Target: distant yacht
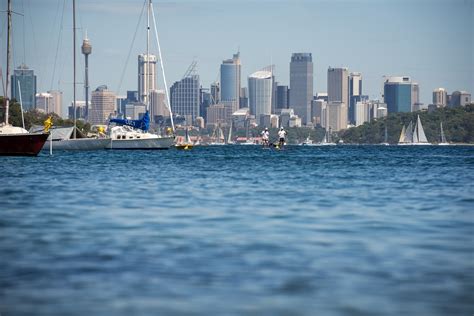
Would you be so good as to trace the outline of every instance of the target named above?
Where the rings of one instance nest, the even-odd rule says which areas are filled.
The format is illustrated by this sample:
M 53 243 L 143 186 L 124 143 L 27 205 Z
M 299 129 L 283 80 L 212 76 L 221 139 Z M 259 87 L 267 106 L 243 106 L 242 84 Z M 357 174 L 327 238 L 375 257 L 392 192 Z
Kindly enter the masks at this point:
M 214 146 L 221 145 L 225 145 L 225 140 L 223 131 L 221 127 L 220 126 L 216 126 L 218 127 L 214 128 L 213 134 L 211 138 L 211 143 L 210 141 L 209 145 Z
M 391 145 L 388 142 L 388 136 L 387 125 L 385 125 L 384 140 L 384 142 L 380 143 L 380 145 L 387 146 Z
M 440 136 L 441 142 L 437 144 L 441 146 L 452 145 L 448 142 L 447 142 L 443 128 L 443 124 L 441 121 L 440 126 Z
M 428 141 L 425 134 L 419 115 L 418 114 L 416 123 L 413 129 L 413 124 L 411 121 L 406 130 L 404 125 L 403 127 L 400 136 L 399 140 L 398 145 L 432 145 Z
M 185 136 L 184 141 L 176 144 L 175 146 L 177 149 L 184 150 L 188 150 L 192 149 L 194 145 L 190 138 L 188 130 L 188 128 L 186 128 L 185 132 Z
M 333 142 L 332 143 L 330 130 L 326 130 L 324 137 L 322 141 L 314 145 L 317 146 L 334 146 L 337 144 Z
M 317 146 L 310 137 L 310 135 L 308 135 L 308 137 L 299 145 L 304 146 Z

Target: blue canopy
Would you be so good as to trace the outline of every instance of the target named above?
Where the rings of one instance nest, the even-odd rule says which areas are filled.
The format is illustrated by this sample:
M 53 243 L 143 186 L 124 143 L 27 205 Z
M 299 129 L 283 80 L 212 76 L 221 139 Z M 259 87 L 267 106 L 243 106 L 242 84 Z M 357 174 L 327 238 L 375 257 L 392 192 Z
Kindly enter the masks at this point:
M 150 118 L 149 113 L 147 110 L 146 112 L 142 118 L 143 119 L 138 120 L 118 119 L 111 119 L 110 122 L 117 123 L 115 124 L 130 126 L 134 128 L 143 130 L 144 131 L 148 131 L 148 130 L 150 126 Z

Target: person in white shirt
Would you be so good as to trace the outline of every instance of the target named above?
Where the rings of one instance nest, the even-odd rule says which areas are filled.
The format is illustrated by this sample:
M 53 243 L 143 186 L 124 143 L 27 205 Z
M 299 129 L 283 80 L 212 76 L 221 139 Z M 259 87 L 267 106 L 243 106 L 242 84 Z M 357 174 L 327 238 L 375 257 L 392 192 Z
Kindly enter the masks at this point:
M 261 132 L 262 138 L 262 140 L 263 146 L 268 146 L 269 144 L 269 133 L 268 128 L 265 127 L 264 131 Z
M 287 133 L 284 129 L 282 126 L 278 132 L 279 140 L 279 147 L 281 148 L 285 143 L 285 138 Z

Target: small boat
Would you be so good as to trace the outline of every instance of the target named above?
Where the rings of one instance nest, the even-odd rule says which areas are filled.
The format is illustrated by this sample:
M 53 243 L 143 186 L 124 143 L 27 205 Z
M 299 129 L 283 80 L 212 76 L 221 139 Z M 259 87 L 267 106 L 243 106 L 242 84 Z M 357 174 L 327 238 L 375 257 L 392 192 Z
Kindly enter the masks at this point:
M 213 140 L 207 145 L 216 146 L 225 145 L 225 141 L 224 134 L 221 127 L 216 127 L 213 132 L 213 134 L 211 138 Z
M 310 135 L 308 135 L 308 137 L 299 145 L 304 146 L 317 146 L 317 144 L 313 143 L 313 142 L 310 137 Z
M 452 145 L 448 142 L 447 142 L 443 128 L 443 125 L 441 121 L 440 126 L 440 138 L 441 140 L 439 144 L 438 142 L 438 145 L 443 146 Z
M 176 144 L 175 147 L 180 150 L 189 150 L 193 148 L 193 144 L 191 140 L 189 135 L 188 128 L 186 128 L 185 133 L 185 138 L 183 142 L 179 143 Z

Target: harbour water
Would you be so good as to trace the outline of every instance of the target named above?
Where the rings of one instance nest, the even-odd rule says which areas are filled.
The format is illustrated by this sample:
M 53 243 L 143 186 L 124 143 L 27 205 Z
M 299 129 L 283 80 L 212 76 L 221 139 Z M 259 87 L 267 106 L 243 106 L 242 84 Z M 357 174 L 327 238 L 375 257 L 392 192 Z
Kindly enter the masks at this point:
M 7 315 L 472 315 L 474 298 L 474 147 L 453 146 L 389 147 L 377 146 L 289 147 L 282 151 L 264 150 L 257 146 L 198 147 L 190 151 L 108 151 L 44 154 L 36 158 L 2 157 L 0 169 L 0 315 Z

